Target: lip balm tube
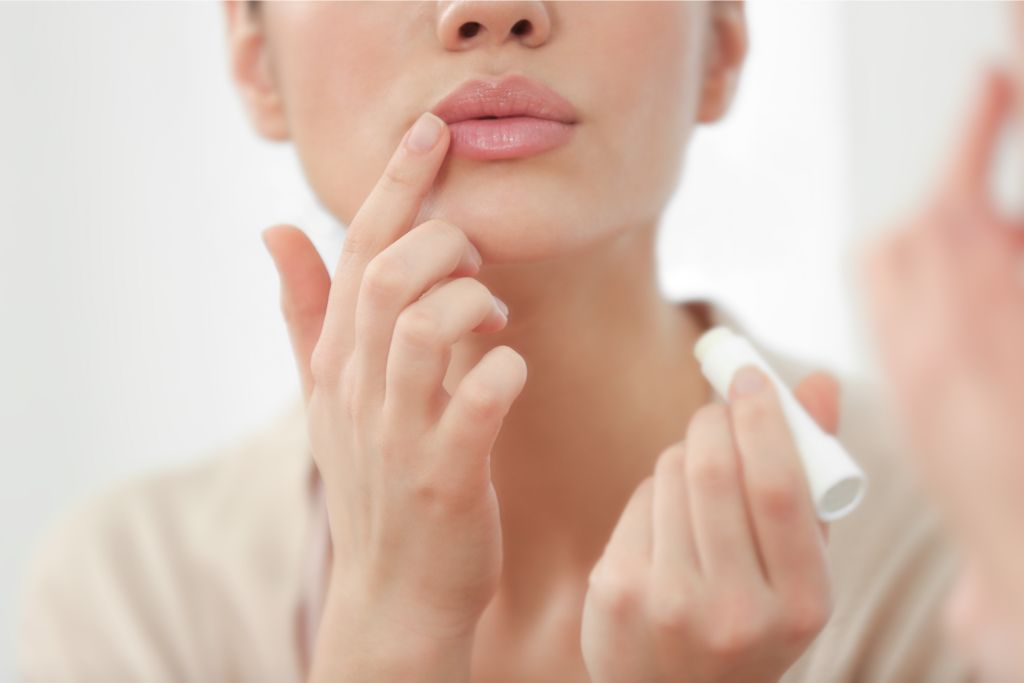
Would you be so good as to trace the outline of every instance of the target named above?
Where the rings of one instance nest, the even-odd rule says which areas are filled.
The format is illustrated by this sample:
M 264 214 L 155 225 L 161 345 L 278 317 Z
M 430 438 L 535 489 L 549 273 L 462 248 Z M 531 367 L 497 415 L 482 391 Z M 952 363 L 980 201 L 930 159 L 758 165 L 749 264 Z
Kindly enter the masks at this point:
M 867 485 L 867 477 L 836 438 L 822 430 L 747 339 L 720 325 L 704 333 L 694 346 L 694 353 L 701 366 L 703 374 L 722 397 L 727 399 L 730 385 L 736 371 L 746 365 L 753 365 L 764 371 L 776 388 L 782 409 L 799 454 L 819 519 L 826 522 L 835 521 L 852 511 L 862 499 Z

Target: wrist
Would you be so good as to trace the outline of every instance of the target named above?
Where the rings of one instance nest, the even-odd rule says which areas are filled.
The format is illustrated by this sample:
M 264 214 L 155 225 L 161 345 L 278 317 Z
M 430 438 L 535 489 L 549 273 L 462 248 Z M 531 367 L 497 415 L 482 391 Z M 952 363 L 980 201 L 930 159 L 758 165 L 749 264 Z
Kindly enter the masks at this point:
M 470 683 L 471 648 L 438 641 L 401 641 L 384 635 L 374 643 L 368 643 L 366 638 L 346 644 L 326 640 L 318 644 L 311 667 L 310 683 L 336 683 L 340 681 L 347 683 Z
M 329 592 L 316 638 L 310 681 L 336 681 L 378 683 L 469 683 L 474 630 L 451 632 L 411 626 L 407 619 L 394 615 L 383 606 L 370 604 L 365 600 L 351 598 L 334 585 Z

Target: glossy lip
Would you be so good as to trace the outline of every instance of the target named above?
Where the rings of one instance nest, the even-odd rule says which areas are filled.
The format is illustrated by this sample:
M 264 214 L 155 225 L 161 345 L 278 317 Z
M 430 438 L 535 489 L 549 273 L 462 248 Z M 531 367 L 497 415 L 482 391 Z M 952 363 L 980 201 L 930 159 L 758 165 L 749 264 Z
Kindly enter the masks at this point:
M 449 125 L 452 135 L 450 151 L 453 155 L 480 160 L 492 160 L 525 157 L 545 152 L 568 142 L 577 121 L 577 114 L 572 104 L 553 90 L 521 75 L 510 75 L 499 81 L 471 80 L 464 83 L 430 109 L 433 113 L 443 119 Z

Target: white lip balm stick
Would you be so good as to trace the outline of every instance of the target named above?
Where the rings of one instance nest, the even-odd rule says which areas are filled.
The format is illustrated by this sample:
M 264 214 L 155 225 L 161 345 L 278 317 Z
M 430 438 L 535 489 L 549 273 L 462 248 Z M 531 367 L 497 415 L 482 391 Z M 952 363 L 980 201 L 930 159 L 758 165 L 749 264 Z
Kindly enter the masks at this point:
M 835 437 L 823 431 L 799 403 L 791 392 L 748 341 L 725 327 L 718 326 L 704 333 L 695 345 L 694 352 L 704 375 L 720 395 L 727 400 L 730 385 L 735 372 L 745 365 L 753 365 L 765 372 L 777 389 L 783 412 L 795 442 L 807 479 L 819 519 L 829 522 L 839 519 L 853 510 L 863 497 L 867 484 L 867 477 Z

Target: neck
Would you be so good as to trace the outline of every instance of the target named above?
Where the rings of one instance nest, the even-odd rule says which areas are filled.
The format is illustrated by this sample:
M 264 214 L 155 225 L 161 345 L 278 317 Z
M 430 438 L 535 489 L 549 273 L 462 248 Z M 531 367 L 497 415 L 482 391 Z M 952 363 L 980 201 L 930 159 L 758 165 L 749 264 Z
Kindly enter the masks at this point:
M 502 581 L 497 601 L 525 614 L 544 602 L 558 584 L 578 584 L 596 562 L 629 496 L 642 479 L 653 473 L 654 464 L 663 449 L 683 437 L 690 414 L 709 400 L 710 391 L 691 352 L 695 341 L 707 324 L 697 309 L 664 301 L 657 285 L 654 224 L 584 253 L 539 263 L 485 266 L 477 277 L 510 306 L 509 324 L 498 333 L 469 335 L 454 348 L 445 386 L 449 393 L 490 348 L 504 343 L 523 355 L 528 367 L 528 382 L 506 418 L 492 453 L 492 477 L 501 507 L 504 552 Z

